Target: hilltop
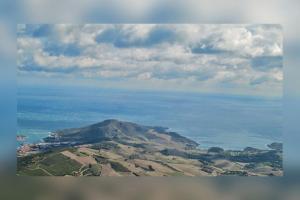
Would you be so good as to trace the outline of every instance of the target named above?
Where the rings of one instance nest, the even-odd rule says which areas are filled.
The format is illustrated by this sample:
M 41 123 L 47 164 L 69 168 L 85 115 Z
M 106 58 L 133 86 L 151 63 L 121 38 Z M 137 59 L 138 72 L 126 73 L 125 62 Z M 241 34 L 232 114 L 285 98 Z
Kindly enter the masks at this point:
M 110 119 L 102 122 L 90 125 L 82 128 L 78 128 L 66 129 L 57 131 L 50 137 L 44 138 L 45 142 L 66 142 L 80 144 L 91 144 L 106 141 L 114 141 L 122 143 L 134 142 L 145 143 L 154 143 L 154 145 L 160 145 L 173 146 L 194 148 L 198 146 L 198 144 L 192 140 L 191 140 L 176 133 L 167 131 L 167 128 L 161 127 L 156 127 L 139 125 L 134 123 L 130 122 L 119 121 L 114 119 Z

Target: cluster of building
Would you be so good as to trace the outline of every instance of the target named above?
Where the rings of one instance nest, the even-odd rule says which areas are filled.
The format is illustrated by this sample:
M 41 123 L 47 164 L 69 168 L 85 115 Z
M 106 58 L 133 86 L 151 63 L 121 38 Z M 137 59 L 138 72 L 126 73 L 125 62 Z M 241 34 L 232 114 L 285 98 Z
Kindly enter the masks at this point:
M 43 152 L 47 151 L 54 148 L 62 147 L 73 146 L 77 144 L 73 142 L 39 142 L 41 143 L 33 144 L 23 144 L 19 147 L 17 148 L 17 152 L 18 156 L 23 156 L 36 153 Z

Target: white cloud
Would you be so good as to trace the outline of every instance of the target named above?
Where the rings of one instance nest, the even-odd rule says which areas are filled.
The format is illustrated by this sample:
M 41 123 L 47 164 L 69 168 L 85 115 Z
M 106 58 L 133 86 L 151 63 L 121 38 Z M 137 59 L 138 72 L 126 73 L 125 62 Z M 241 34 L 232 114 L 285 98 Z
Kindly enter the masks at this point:
M 35 37 L 23 26 L 17 27 L 20 34 L 17 41 L 18 45 L 18 66 L 21 71 L 35 71 L 65 74 L 74 74 L 85 78 L 110 79 L 114 80 L 119 78 L 123 80 L 148 82 L 151 86 L 153 82 L 164 84 L 181 84 L 189 89 L 200 88 L 213 90 L 228 87 L 249 90 L 249 88 L 268 88 L 272 85 L 280 91 L 283 77 L 281 60 L 277 58 L 282 56 L 282 31 L 279 26 L 265 25 L 159 25 L 152 24 L 148 25 L 143 24 L 139 25 L 95 25 L 91 24 L 81 25 L 62 25 L 50 25 L 51 32 Z M 71 54 L 74 49 L 79 53 Z M 252 66 L 257 63 L 259 67 Z

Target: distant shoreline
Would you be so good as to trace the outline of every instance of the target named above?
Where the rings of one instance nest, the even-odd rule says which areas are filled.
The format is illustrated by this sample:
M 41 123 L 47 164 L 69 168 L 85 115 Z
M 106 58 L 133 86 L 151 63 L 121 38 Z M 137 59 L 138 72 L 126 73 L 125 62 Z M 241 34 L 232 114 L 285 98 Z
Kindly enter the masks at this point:
M 246 145 L 244 147 L 236 148 L 225 148 L 224 146 L 220 145 L 206 145 L 206 142 L 200 142 L 200 145 L 196 148 L 204 149 L 208 149 L 212 147 L 219 147 L 225 150 L 232 150 L 241 151 L 245 148 L 250 147 L 252 147 L 254 146 Z M 46 135 L 45 133 L 45 136 L 35 141 L 29 142 L 26 140 L 30 138 L 30 136 L 26 136 L 24 133 L 23 137 L 26 139 L 22 141 L 18 141 L 18 139 L 16 140 L 20 143 L 17 144 L 17 147 L 20 147 L 21 143 L 21 142 L 25 142 L 27 144 L 33 144 L 31 145 L 37 144 L 43 142 L 43 139 L 51 135 L 54 131 L 53 132 L 46 130 L 48 131 L 44 131 L 50 134 Z M 269 144 L 274 143 L 282 143 L 282 141 L 274 140 L 270 140 L 270 142 L 268 142 L 264 143 L 263 148 L 261 147 L 254 147 L 255 148 L 263 150 L 270 150 L 270 148 L 268 146 Z M 185 136 L 194 141 L 197 141 L 191 137 Z M 172 130 L 171 128 L 167 128 L 167 130 Z M 181 133 L 180 135 L 182 135 Z
M 200 143 L 196 148 L 200 150 L 207 150 L 211 148 L 216 148 L 214 147 L 220 148 L 226 151 L 242 151 L 247 148 L 251 148 L 261 150 L 271 150 L 270 145 L 270 144 L 277 143 L 282 144 L 282 142 L 278 141 L 273 141 L 269 143 L 265 143 L 264 148 L 260 148 L 249 146 L 246 145 L 245 147 L 241 148 L 225 148 L 221 145 L 209 145 L 211 146 L 204 145 L 202 145 L 206 143 Z M 28 143 L 25 144 L 27 145 L 33 145 L 33 146 L 45 143 L 45 138 L 51 137 L 56 134 L 55 131 L 47 131 L 48 135 L 47 136 L 40 139 L 39 140 L 39 141 Z M 22 134 L 19 135 L 17 135 L 17 140 L 18 142 L 18 137 L 20 138 L 24 138 L 23 142 L 29 137 Z M 166 130 L 172 131 L 174 129 L 167 127 L 160 127 Z M 198 142 L 194 140 L 194 139 L 187 136 L 183 136 L 186 137 L 193 141 Z M 17 146 L 17 148 L 20 148 L 22 146 Z M 182 135 L 181 133 L 180 135 Z

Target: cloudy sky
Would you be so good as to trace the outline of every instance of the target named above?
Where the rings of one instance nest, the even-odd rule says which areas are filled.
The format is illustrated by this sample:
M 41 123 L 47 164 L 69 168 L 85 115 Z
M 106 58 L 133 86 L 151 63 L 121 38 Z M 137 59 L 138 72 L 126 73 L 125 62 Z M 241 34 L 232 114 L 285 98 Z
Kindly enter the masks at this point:
M 20 24 L 17 28 L 17 53 L 18 77 L 23 83 L 27 81 L 36 84 L 42 83 L 81 84 L 91 84 L 98 87 L 107 87 L 164 90 L 178 90 L 215 93 L 274 96 L 281 96 L 283 79 L 282 48 L 282 30 L 280 25 L 209 25 L 183 24 L 173 25 L 159 24 L 111 25 L 107 24 L 103 25 L 88 24 L 84 25 L 28 25 Z

